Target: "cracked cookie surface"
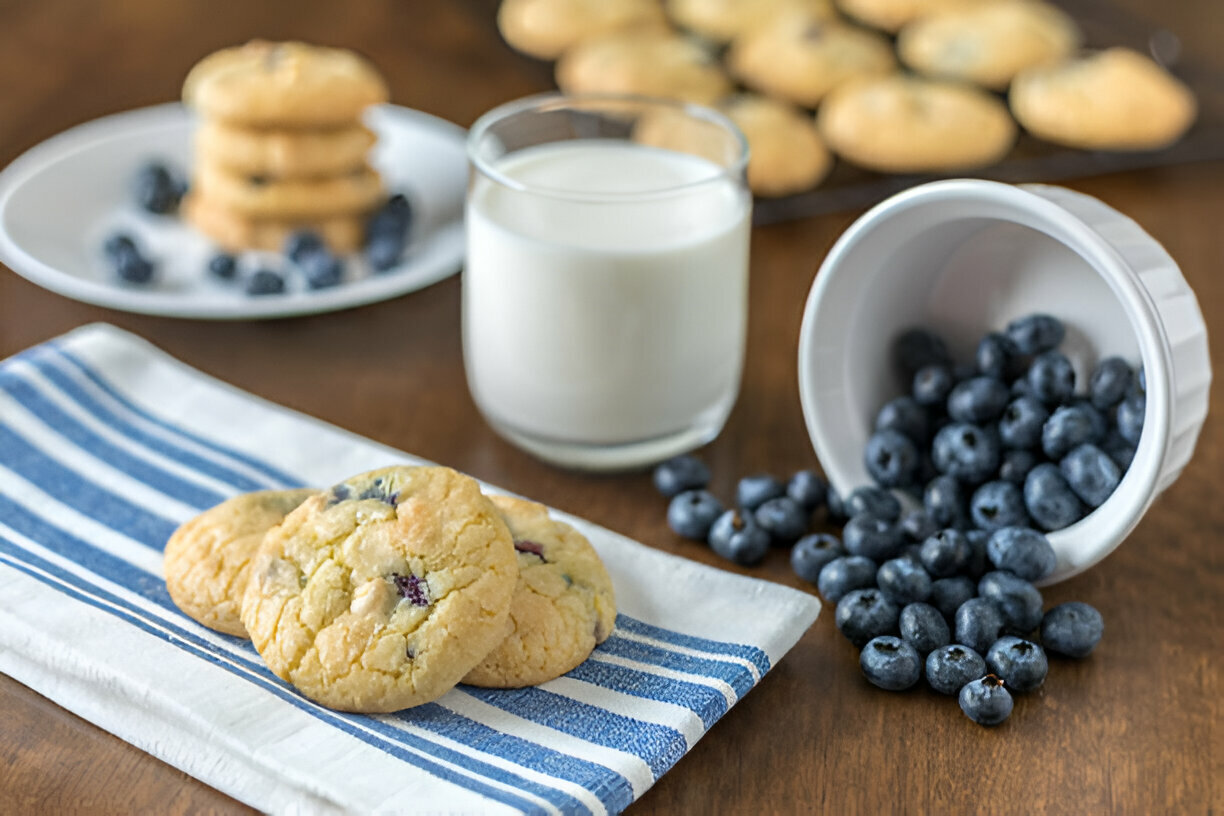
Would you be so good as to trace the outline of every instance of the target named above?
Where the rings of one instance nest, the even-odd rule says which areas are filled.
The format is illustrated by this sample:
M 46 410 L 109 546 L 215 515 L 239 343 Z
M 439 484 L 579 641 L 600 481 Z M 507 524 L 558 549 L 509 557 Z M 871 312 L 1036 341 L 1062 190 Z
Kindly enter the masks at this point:
M 209 628 L 228 634 L 244 637 L 248 635 L 240 619 L 240 610 L 250 563 L 265 534 L 282 521 L 286 515 L 318 491 L 310 489 L 263 491 L 239 495 L 209 509 L 181 525 L 168 540 L 164 553 L 164 569 L 168 592 L 175 604 L 187 615 Z
M 510 606 L 510 631 L 503 641 L 463 678 L 464 683 L 487 687 L 512 688 L 542 683 L 560 676 L 582 663 L 597 645 L 611 635 L 616 614 L 613 586 L 605 567 L 587 539 L 570 525 L 551 518 L 546 506 L 514 497 L 496 496 L 491 499 L 510 530 L 517 553 L 519 577 Z
M 391 712 L 438 699 L 479 662 L 505 636 L 510 603 L 518 573 L 513 542 L 504 522 L 474 480 L 448 468 L 397 466 L 356 476 L 307 501 L 265 538 L 253 562 L 241 615 L 258 651 L 272 671 L 309 698 L 334 709 L 366 713 Z

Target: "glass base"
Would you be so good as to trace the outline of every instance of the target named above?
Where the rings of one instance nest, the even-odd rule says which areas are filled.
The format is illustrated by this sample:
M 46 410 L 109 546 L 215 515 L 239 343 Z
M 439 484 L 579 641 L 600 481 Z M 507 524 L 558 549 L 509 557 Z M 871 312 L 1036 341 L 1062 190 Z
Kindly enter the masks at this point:
M 669 458 L 695 449 L 713 440 L 721 430 L 726 418 L 725 414 L 716 421 L 698 424 L 670 434 L 630 443 L 612 444 L 585 444 L 544 438 L 522 433 L 486 418 L 493 430 L 511 443 L 547 463 L 575 470 L 607 472 L 645 468 Z

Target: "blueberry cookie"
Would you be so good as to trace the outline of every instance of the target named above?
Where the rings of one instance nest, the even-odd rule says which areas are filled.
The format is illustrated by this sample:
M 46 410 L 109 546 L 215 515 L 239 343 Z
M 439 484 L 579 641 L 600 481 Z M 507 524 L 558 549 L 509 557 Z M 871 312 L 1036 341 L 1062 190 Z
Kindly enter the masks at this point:
M 897 48 L 902 61 L 915 70 L 927 76 L 971 82 L 995 90 L 1003 90 L 1018 72 L 1030 67 L 1058 62 L 1072 54 L 1079 46 L 1080 34 L 1075 22 L 1058 8 L 1038 0 L 1003 0 L 967 10 L 954 10 L 921 18 L 904 27 L 898 37 Z
M 827 174 L 832 164 L 832 156 L 823 141 L 811 116 L 786 103 L 754 94 L 740 94 L 725 100 L 718 106 L 744 133 L 750 148 L 750 158 L 747 170 L 748 186 L 757 196 L 776 197 L 800 192 L 816 187 Z
M 187 222 L 228 251 L 261 250 L 278 252 L 283 249 L 289 236 L 305 229 L 317 233 L 333 253 L 346 253 L 359 249 L 364 241 L 367 219 L 364 214 L 352 214 L 304 219 L 287 219 L 255 218 L 239 214 L 216 204 L 194 193 L 183 200 L 180 210 Z
M 1178 140 L 1195 121 L 1198 108 L 1193 92 L 1151 59 L 1137 52 L 1123 48 L 1114 48 L 1079 59 L 1052 66 L 1033 68 L 1020 73 L 1012 83 L 1009 100 L 1013 114 L 1030 133 L 1049 141 L 1080 148 L 1107 150 L 1142 150 L 1162 148 Z
M 849 16 L 867 25 L 890 32 L 895 32 L 909 22 L 931 14 L 945 11 L 969 9 L 994 2 L 991 0 L 836 0 L 839 9 Z
M 498 11 L 497 24 L 504 39 L 516 50 L 541 59 L 554 60 L 566 50 L 582 41 L 610 33 L 628 29 L 666 31 L 667 25 L 659 0 L 503 0 Z
M 204 512 L 181 525 L 168 540 L 164 553 L 164 569 L 167 588 L 173 601 L 187 615 L 207 627 L 231 635 L 246 637 L 247 633 L 240 619 L 240 610 L 251 560 L 268 530 L 282 522 L 286 515 L 318 491 L 308 489 L 256 492 L 236 496 Z
M 823 104 L 816 120 L 830 150 L 855 165 L 883 172 L 942 172 L 986 166 L 999 161 L 1009 151 L 1016 137 L 1016 126 L 1003 104 L 990 94 L 971 86 L 899 75 L 860 81 L 835 90 Z
M 308 500 L 266 536 L 253 561 L 242 607 L 242 620 L 268 668 L 312 700 L 338 710 L 371 713 L 395 711 L 431 701 L 446 693 L 506 636 L 510 602 L 518 577 L 515 547 L 504 522 L 474 480 L 448 468 L 398 466 L 358 475 Z
M 342 174 L 366 166 L 368 152 L 377 140 L 372 130 L 359 124 L 323 129 L 255 129 L 238 127 L 219 121 L 208 120 L 201 123 L 195 135 L 195 154 L 201 161 L 226 168 L 236 175 L 281 178 L 313 178 Z
M 888 40 L 877 33 L 807 12 L 790 12 L 761 27 L 754 29 L 733 41 L 727 55 L 727 61 L 732 74 L 751 89 L 813 109 L 833 89 L 849 80 L 892 72 L 896 65 L 892 47 Z
M 675 34 L 662 33 L 624 32 L 585 41 L 566 52 L 556 64 L 556 84 L 567 93 L 620 93 L 659 97 L 705 104 L 712 103 L 729 92 L 732 86 L 721 66 L 710 51 L 694 40 Z
M 600 559 L 586 538 L 569 525 L 551 518 L 546 507 L 520 499 L 498 496 L 491 499 L 510 530 L 518 558 L 519 578 L 510 605 L 511 633 L 462 679 L 464 683 L 487 687 L 512 688 L 542 683 L 565 674 L 585 660 L 597 644 L 605 641 L 612 631 L 616 614 L 613 585 Z
M 756 27 L 769 22 L 783 12 L 796 8 L 826 18 L 836 16 L 831 0 L 668 0 L 666 6 L 667 13 L 675 23 L 713 42 L 724 43 Z
M 344 174 L 314 179 L 281 178 L 239 174 L 214 163 L 196 160 L 192 189 L 203 199 L 235 214 L 253 218 L 289 220 L 294 219 L 320 218 L 369 212 L 386 197 L 379 174 L 366 165 Z
M 206 57 L 194 66 L 183 84 L 183 99 L 206 118 L 248 126 L 282 128 L 344 126 L 355 122 L 369 105 L 387 102 L 388 95 L 384 80 L 367 60 L 350 51 L 295 42 L 276 43 L 254 40 L 244 45 L 221 50 Z

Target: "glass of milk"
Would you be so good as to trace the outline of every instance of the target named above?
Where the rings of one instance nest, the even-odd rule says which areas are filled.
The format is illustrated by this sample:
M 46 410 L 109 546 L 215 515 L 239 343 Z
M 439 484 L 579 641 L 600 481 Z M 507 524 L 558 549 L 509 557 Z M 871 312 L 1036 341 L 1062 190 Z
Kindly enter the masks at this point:
M 463 350 L 469 388 L 482 415 L 500 435 L 541 459 L 567 467 L 602 471 L 644 466 L 704 444 L 718 435 L 737 397 L 745 346 L 751 196 L 745 184 L 746 143 L 736 127 L 716 111 L 688 104 L 632 97 L 570 97 L 551 93 L 506 104 L 481 117 L 469 131 L 468 150 L 472 171 L 466 206 L 467 258 L 463 276 Z

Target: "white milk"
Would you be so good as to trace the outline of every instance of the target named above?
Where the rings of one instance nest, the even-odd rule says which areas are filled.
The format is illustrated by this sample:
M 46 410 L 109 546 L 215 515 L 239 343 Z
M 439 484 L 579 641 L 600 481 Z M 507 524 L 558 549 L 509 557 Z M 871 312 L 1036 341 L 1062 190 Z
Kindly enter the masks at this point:
M 719 431 L 737 395 L 745 340 L 750 197 L 709 160 L 609 139 L 532 146 L 503 158 L 495 169 L 514 182 L 555 195 L 511 189 L 476 172 L 467 207 L 468 253 L 463 277 L 464 349 L 469 385 L 479 407 L 495 428 L 539 441 L 578 445 L 621 445 L 688 433 L 698 426 L 708 426 L 707 439 Z

